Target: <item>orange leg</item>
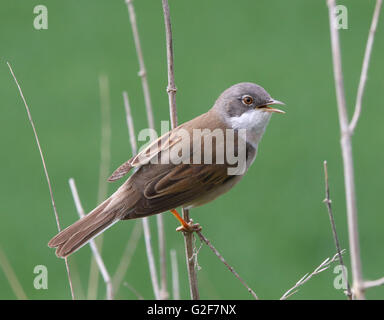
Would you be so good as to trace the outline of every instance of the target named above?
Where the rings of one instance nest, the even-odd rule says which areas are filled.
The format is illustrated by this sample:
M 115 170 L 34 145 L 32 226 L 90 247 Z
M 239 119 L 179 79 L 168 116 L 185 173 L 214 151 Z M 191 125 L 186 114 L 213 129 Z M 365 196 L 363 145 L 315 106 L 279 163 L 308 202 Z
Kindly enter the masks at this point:
M 179 231 L 192 232 L 201 230 L 201 228 L 199 224 L 193 224 L 193 222 L 192 220 L 188 223 L 183 219 L 177 211 L 176 209 L 169 210 L 181 224 L 182 225 L 175 230 Z

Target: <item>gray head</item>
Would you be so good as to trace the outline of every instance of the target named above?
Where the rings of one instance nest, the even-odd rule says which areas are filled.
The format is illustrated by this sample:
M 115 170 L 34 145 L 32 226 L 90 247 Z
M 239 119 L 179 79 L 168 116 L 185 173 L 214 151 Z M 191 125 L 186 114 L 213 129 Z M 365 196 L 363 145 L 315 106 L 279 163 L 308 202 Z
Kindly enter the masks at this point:
M 229 126 L 235 129 L 244 129 L 263 132 L 273 112 L 280 113 L 284 113 L 284 112 L 270 106 L 277 104 L 285 104 L 275 99 L 274 100 L 265 89 L 260 86 L 253 83 L 244 82 L 233 85 L 222 93 L 217 100 L 213 108 L 223 119 Z
M 276 104 L 280 104 L 284 105 L 284 103 L 274 99 L 270 95 L 264 88 L 254 83 L 245 82 L 236 84 L 227 89 L 220 95 L 215 104 L 216 107 L 218 107 L 224 111 L 229 117 L 240 116 L 244 113 L 252 109 L 258 109 L 263 112 L 278 112 L 277 109 L 272 108 L 269 106 Z M 279 110 L 281 114 L 284 111 Z

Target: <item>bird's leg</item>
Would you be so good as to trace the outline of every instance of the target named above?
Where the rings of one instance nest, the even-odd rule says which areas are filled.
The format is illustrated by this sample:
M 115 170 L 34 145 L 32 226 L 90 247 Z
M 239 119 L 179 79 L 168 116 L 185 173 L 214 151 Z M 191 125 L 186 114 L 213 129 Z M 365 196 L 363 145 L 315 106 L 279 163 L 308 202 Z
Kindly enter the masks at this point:
M 182 225 L 177 228 L 176 227 L 176 231 L 190 232 L 200 231 L 201 230 L 201 226 L 198 223 L 194 224 L 191 218 L 189 222 L 186 222 L 180 215 L 176 209 L 169 210 L 181 224 Z

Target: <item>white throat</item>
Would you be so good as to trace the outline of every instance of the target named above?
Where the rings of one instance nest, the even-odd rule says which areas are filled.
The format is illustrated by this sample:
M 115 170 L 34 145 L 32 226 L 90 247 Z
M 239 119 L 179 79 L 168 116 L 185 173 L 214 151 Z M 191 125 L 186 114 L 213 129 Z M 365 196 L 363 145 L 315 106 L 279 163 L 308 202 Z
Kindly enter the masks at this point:
M 262 137 L 265 131 L 267 125 L 271 117 L 271 113 L 263 111 L 251 109 L 245 112 L 239 117 L 229 117 L 227 120 L 233 129 L 246 129 L 246 141 L 250 144 L 256 149 L 258 144 Z

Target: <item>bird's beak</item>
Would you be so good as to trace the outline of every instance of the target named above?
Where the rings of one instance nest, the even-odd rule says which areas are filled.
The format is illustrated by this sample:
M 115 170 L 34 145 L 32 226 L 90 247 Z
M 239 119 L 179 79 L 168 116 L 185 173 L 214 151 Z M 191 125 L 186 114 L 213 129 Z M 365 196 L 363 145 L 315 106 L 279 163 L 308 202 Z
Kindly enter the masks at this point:
M 274 99 L 272 99 L 265 105 L 261 107 L 264 108 L 266 112 L 267 112 L 283 113 L 284 114 L 285 112 L 279 109 L 271 107 L 271 105 L 284 105 L 286 104 L 282 102 Z

